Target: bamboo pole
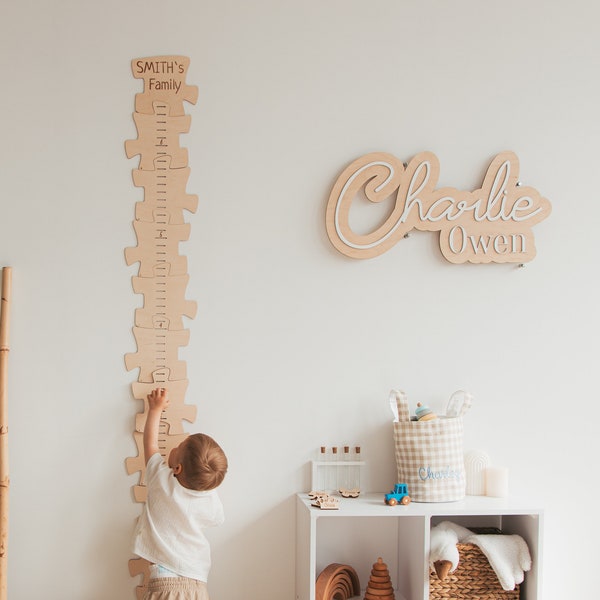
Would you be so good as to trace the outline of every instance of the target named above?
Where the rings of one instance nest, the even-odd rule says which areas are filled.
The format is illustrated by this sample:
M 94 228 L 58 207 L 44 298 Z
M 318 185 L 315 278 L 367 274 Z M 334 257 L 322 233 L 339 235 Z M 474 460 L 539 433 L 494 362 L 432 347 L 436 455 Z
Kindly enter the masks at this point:
M 2 272 L 2 284 L 0 290 L 0 600 L 7 600 L 7 559 L 9 512 L 9 488 L 10 484 L 9 475 L 8 446 L 8 406 L 7 379 L 9 344 L 9 318 L 11 291 L 11 280 L 12 272 L 10 267 L 3 267 Z

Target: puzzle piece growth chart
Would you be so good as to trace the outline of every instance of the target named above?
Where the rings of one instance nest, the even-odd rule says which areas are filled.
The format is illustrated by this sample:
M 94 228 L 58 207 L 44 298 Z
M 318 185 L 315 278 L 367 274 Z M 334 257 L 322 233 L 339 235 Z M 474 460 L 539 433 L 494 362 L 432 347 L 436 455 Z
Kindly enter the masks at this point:
M 189 238 L 190 226 L 185 220 L 185 212 L 196 212 L 198 197 L 185 192 L 190 173 L 187 150 L 179 146 L 179 135 L 190 130 L 191 117 L 185 114 L 184 101 L 195 105 L 199 88 L 185 84 L 190 58 L 182 56 L 157 56 L 131 60 L 131 66 L 134 78 L 143 80 L 144 91 L 135 95 L 135 110 L 133 117 L 139 138 L 125 142 L 126 155 L 130 159 L 139 155 L 139 167 L 132 172 L 134 186 L 144 189 L 144 200 L 136 203 L 133 226 L 137 239 L 137 246 L 125 249 L 125 260 L 128 266 L 139 263 L 138 274 L 131 279 L 134 293 L 143 295 L 143 307 L 135 310 L 133 332 L 138 350 L 125 355 L 126 370 L 139 369 L 138 380 L 131 385 L 134 399 L 144 401 L 144 410 L 136 415 L 133 437 L 139 454 L 125 460 L 128 475 L 139 473 L 139 481 L 133 488 L 134 501 L 142 503 L 146 501 L 145 466 L 143 447 L 143 432 L 148 406 L 146 397 L 154 387 L 169 387 L 170 406 L 162 415 L 159 433 L 159 448 L 163 458 L 185 438 L 182 421 L 194 422 L 197 408 L 184 402 L 188 384 L 186 363 L 178 358 L 179 349 L 189 343 L 189 331 L 184 328 L 183 316 L 193 319 L 197 311 L 196 303 L 185 298 L 188 281 L 187 258 L 179 254 L 179 243 Z M 132 577 L 142 576 L 142 583 L 136 589 L 137 598 L 142 599 L 148 580 L 149 564 L 143 558 L 129 560 L 129 570 Z

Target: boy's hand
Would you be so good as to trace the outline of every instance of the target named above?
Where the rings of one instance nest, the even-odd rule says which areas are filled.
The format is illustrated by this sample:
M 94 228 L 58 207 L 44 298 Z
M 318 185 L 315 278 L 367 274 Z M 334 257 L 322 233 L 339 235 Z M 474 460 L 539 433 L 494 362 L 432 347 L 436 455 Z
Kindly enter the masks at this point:
M 165 388 L 156 388 L 147 396 L 148 402 L 149 410 L 158 410 L 162 411 L 166 409 L 169 405 L 169 401 L 167 391 Z
M 168 407 L 169 403 L 166 388 L 157 388 L 147 395 L 148 405 L 148 412 L 144 429 L 143 440 L 145 459 L 146 465 L 151 456 L 159 452 L 158 442 L 159 428 L 162 411 Z

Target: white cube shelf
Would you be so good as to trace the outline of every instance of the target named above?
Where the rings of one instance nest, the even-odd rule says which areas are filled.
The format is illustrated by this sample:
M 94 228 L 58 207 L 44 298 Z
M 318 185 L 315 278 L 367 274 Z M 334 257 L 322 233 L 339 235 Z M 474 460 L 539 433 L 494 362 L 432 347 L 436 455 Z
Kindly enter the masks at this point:
M 297 494 L 296 537 L 296 600 L 315 600 L 315 581 L 320 572 L 331 563 L 348 564 L 358 572 L 363 595 L 369 579 L 370 569 L 380 556 L 388 566 L 397 600 L 429 600 L 429 558 L 430 528 L 443 520 L 449 520 L 466 527 L 497 527 L 504 533 L 521 535 L 528 544 L 532 558 L 532 569 L 526 573 L 521 589 L 521 600 L 542 600 L 540 570 L 543 511 L 538 505 L 511 498 L 494 498 L 482 496 L 468 496 L 460 501 L 444 503 L 421 503 L 413 502 L 408 505 L 387 506 L 384 502 L 384 493 L 361 494 L 358 498 L 339 498 L 339 510 L 323 510 L 312 506 L 307 494 Z

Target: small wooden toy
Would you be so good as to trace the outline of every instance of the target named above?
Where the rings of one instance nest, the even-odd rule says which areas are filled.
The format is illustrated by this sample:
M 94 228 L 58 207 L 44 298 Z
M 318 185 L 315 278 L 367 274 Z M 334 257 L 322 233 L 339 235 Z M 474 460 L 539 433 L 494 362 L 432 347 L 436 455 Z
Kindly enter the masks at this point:
M 406 505 L 410 503 L 411 499 L 408 493 L 407 483 L 396 483 L 394 488 L 391 492 L 385 495 L 385 503 L 391 506 L 394 506 L 398 504 Z
M 335 510 L 339 509 L 339 500 L 336 498 L 324 492 L 311 492 L 310 497 L 314 498 L 314 501 L 310 504 L 313 506 L 319 508 L 323 510 Z
M 439 580 L 443 581 L 447 577 L 449 573 L 452 568 L 452 562 L 448 560 L 438 560 L 434 562 L 434 567 L 437 577 L 438 575 Z
M 356 498 L 358 497 L 360 493 L 360 489 L 358 488 L 347 489 L 345 488 L 341 488 L 338 490 L 341 496 L 345 498 Z
M 427 406 L 423 405 L 419 402 L 415 411 L 416 415 L 418 421 L 426 421 L 436 419 L 437 415 Z
M 360 595 L 360 584 L 358 576 L 356 572 L 351 566 L 336 563 L 332 563 L 325 568 L 319 575 L 316 582 L 315 595 L 315 600 L 345 600 Z
M 324 491 L 316 490 L 318 491 L 312 491 L 308 493 L 309 498 L 314 500 L 319 498 L 328 496 L 328 493 Z
M 395 600 L 395 597 L 389 571 L 387 566 L 383 561 L 381 557 L 379 557 L 376 563 L 373 564 L 369 581 L 365 593 L 364 600 Z

